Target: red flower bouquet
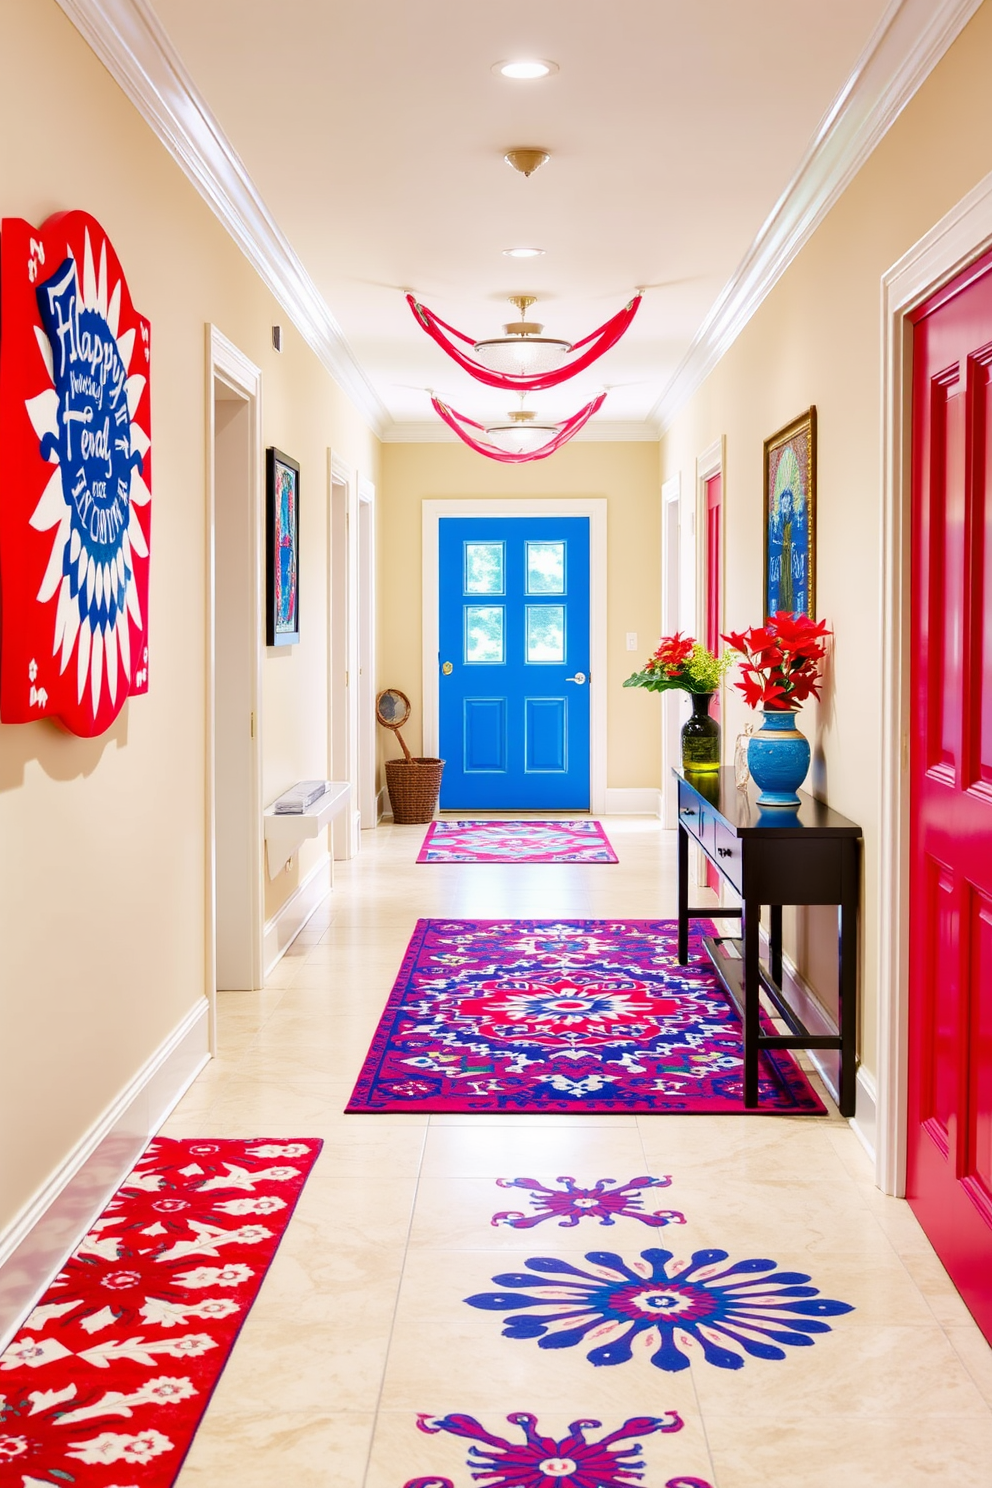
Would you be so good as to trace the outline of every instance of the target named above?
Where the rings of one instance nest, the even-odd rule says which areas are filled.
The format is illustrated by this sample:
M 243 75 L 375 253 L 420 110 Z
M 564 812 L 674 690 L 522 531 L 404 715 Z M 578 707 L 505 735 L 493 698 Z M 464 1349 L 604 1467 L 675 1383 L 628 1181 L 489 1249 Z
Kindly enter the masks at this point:
M 640 672 L 634 674 L 623 683 L 624 687 L 641 687 L 658 692 L 679 689 L 695 694 L 711 694 L 716 691 L 725 672 L 732 663 L 733 658 L 726 651 L 722 657 L 717 657 L 693 637 L 676 632 L 673 636 L 662 637 L 655 651 Z
M 814 622 L 807 615 L 778 611 L 760 627 L 752 627 L 741 633 L 730 633 L 722 637 L 741 657 L 742 679 L 734 684 L 750 707 L 771 711 L 792 711 L 810 696 L 819 697 L 820 664 L 826 652 L 826 639 L 831 633 L 825 621 Z

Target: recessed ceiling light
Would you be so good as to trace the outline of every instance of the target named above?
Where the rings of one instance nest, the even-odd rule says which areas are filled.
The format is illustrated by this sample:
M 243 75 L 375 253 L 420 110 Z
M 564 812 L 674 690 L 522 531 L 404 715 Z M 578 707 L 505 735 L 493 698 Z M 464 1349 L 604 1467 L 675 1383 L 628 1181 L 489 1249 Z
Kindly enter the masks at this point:
M 558 65 L 550 60 L 527 59 L 520 59 L 501 62 L 494 64 L 492 70 L 505 77 L 517 80 L 533 80 L 542 78 L 558 71 Z
M 503 255 L 518 258 L 528 258 L 543 255 L 547 250 L 534 247 L 517 247 L 503 250 Z

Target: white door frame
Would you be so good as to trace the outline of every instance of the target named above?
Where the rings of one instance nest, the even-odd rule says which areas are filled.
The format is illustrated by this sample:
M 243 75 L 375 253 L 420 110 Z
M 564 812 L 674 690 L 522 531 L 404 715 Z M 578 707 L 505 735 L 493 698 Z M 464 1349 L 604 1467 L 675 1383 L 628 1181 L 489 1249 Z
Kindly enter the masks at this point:
M 662 586 L 661 635 L 670 634 L 682 627 L 681 598 L 681 572 L 682 556 L 681 533 L 681 472 L 663 483 L 661 492 L 662 514 Z M 678 690 L 660 694 L 662 717 L 662 821 L 665 828 L 674 829 L 677 825 L 677 792 L 672 771 L 680 762 L 680 730 L 683 719 L 682 694 Z
M 349 782 L 351 789 L 349 806 L 337 817 L 331 829 L 332 857 L 341 860 L 353 858 L 359 850 L 358 802 L 357 797 L 358 717 L 356 702 L 358 691 L 357 555 L 355 506 L 356 474 L 333 450 L 328 450 L 328 627 L 329 643 L 328 666 L 328 777 Z M 344 532 L 334 536 L 337 514 L 335 487 L 344 489 L 343 510 Z M 345 589 L 345 606 L 340 605 L 338 590 L 343 581 Z M 335 663 L 344 662 L 344 679 L 335 673 Z
M 882 648 L 882 740 L 879 781 L 881 812 L 877 859 L 878 925 L 876 963 L 879 1015 L 879 1051 L 876 1147 L 876 1182 L 887 1193 L 903 1195 L 906 1178 L 909 1001 L 908 994 L 909 789 L 910 693 L 910 603 L 912 380 L 912 330 L 905 317 L 992 245 L 992 177 L 990 173 L 882 277 L 883 389 L 881 552 Z M 864 1094 L 867 1109 L 875 1092 L 859 1073 L 859 1125 Z
M 602 815 L 606 806 L 607 763 L 607 498 L 552 499 L 499 497 L 479 499 L 425 499 L 422 503 L 422 608 L 424 752 L 429 757 L 439 756 L 439 705 L 438 522 L 443 517 L 470 516 L 527 517 L 589 517 L 590 532 L 590 811 Z
M 376 683 L 376 618 L 375 485 L 365 477 L 359 476 L 357 487 L 358 505 L 357 561 L 358 575 L 357 598 L 357 625 L 359 685 L 355 692 L 354 701 L 357 711 L 357 800 L 361 829 L 367 830 L 376 828 L 378 815 L 376 781 L 376 736 L 375 709 Z
M 205 389 L 207 429 L 206 450 L 206 708 L 205 817 L 206 863 L 205 983 L 210 1004 L 210 1036 L 212 1052 L 216 1052 L 216 933 L 215 752 L 216 535 L 214 380 L 223 382 L 248 403 L 250 422 L 250 480 L 247 495 L 251 541 L 251 604 L 253 633 L 256 637 L 255 662 L 251 679 L 251 711 L 254 719 L 249 811 L 258 828 L 250 836 L 252 989 L 261 988 L 263 975 L 262 941 L 263 929 L 262 873 L 263 837 L 261 760 L 262 578 L 262 515 L 263 459 L 261 428 L 261 371 L 213 325 L 207 324 Z
M 345 770 L 336 777 L 351 784 L 351 805 L 333 829 L 333 857 L 346 860 L 359 852 L 361 826 L 376 826 L 374 700 L 375 674 L 375 488 L 372 482 L 355 471 L 331 449 L 328 453 L 328 619 L 329 635 L 328 676 L 328 775 L 333 779 L 335 723 L 340 737 L 340 720 L 335 720 L 336 707 L 343 701 L 345 712 L 343 736 Z M 338 638 L 334 634 L 335 587 L 344 576 L 346 599 L 343 613 L 345 677 L 343 699 L 334 696 L 334 672 L 332 662 Z M 344 488 L 344 554 L 334 554 L 334 487 Z

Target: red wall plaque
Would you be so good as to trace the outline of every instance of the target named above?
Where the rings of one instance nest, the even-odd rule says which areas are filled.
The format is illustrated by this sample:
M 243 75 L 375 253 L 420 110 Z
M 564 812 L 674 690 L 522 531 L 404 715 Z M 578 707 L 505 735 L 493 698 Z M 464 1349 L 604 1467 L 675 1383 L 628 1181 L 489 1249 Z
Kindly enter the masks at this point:
M 0 236 L 0 720 L 17 724 L 51 716 L 82 737 L 103 733 L 129 696 L 148 687 L 148 583 L 151 509 L 150 328 L 134 309 L 119 260 L 101 226 L 85 212 L 53 215 L 40 230 L 19 219 L 4 219 Z

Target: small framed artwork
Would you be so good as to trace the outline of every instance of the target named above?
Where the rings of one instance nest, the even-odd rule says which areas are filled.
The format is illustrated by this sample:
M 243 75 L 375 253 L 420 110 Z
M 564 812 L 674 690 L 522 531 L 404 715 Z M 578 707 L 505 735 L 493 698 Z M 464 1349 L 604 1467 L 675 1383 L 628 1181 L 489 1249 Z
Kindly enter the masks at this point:
M 815 617 L 816 451 L 816 408 L 812 407 L 764 442 L 764 610 L 766 618 L 780 611 Z
M 267 449 L 266 478 L 267 503 L 266 518 L 266 644 L 271 647 L 299 643 L 299 519 L 300 467 L 297 462 L 274 447 Z

